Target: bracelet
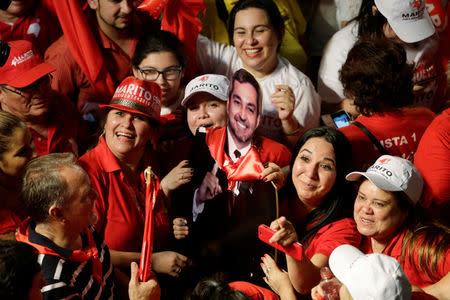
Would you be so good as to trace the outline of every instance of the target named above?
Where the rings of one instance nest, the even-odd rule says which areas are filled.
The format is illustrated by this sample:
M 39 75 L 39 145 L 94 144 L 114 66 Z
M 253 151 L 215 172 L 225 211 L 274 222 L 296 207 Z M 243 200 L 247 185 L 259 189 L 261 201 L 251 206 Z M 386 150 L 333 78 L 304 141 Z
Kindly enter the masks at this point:
M 302 128 L 300 125 L 299 127 L 291 132 L 287 133 L 284 133 L 285 136 L 292 136 L 297 134 Z

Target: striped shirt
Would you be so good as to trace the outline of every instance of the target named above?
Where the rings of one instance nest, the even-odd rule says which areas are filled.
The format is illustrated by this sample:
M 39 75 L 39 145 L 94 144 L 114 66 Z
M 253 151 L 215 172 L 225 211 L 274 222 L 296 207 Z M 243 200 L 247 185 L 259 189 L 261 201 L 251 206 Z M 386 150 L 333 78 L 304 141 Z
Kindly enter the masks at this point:
M 70 260 L 70 256 L 75 252 L 73 250 L 59 247 L 48 238 L 36 232 L 34 223 L 30 222 L 25 231 L 22 225 L 17 236 L 18 240 L 25 242 L 37 248 L 39 252 L 38 261 L 42 268 L 43 276 L 47 284 L 41 290 L 44 299 L 113 299 L 113 268 L 111 264 L 109 250 L 104 241 L 95 231 L 94 227 L 89 226 L 89 230 L 92 235 L 91 243 L 95 243 L 95 247 L 98 252 L 98 257 L 101 263 L 101 279 L 96 279 L 95 273 L 96 265 L 93 259 L 87 259 L 83 261 Z M 83 249 L 90 248 L 88 234 L 85 233 L 81 235 L 83 243 Z

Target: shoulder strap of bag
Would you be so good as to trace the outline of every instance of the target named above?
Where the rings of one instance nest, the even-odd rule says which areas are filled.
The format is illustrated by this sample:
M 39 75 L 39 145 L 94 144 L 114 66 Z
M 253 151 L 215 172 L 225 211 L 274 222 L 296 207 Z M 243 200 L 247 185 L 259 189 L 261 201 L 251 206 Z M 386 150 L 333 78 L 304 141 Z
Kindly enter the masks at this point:
M 389 153 L 387 151 L 375 137 L 362 123 L 355 121 L 351 124 L 353 124 L 362 130 L 369 138 L 376 147 L 381 154 L 384 155 L 389 155 Z

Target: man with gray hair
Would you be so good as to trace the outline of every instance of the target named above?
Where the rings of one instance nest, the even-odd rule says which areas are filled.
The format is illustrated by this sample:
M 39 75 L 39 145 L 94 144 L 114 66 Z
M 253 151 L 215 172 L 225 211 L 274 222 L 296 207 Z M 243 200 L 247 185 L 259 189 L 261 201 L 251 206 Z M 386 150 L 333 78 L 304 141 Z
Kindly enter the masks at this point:
M 76 162 L 75 155 L 68 153 L 55 153 L 32 160 L 26 167 L 22 185 L 22 200 L 30 218 L 23 222 L 16 237 L 18 241 L 28 243 L 39 251 L 38 261 L 41 265 L 46 285 L 41 289 L 44 299 L 59 299 L 76 297 L 87 299 L 110 299 L 113 295 L 113 268 L 111 264 L 109 251 L 104 241 L 95 231 L 93 226 L 97 220 L 97 216 L 94 211 L 94 205 L 97 195 L 90 182 L 88 175 Z M 132 264 L 133 284 L 130 283 L 130 293 L 131 299 L 138 299 L 132 296 L 134 290 L 144 286 L 137 283 L 136 263 Z M 159 297 L 159 288 L 155 280 L 145 283 L 153 286 L 151 295 Z

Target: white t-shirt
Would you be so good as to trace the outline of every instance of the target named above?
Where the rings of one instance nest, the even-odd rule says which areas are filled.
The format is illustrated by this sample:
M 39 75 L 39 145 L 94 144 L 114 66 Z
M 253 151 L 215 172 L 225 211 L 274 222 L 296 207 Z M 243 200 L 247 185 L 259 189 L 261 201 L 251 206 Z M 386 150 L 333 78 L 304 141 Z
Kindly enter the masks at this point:
M 410 46 L 404 47 L 407 55 L 407 59 L 408 63 L 414 65 L 414 82 L 419 83 L 424 80 L 430 80 L 423 84 L 425 87 L 424 92 L 417 96 L 413 106 L 420 106 L 431 107 L 442 102 L 446 87 L 445 82 L 445 75 L 439 61 L 438 48 L 439 44 L 436 35 L 418 43 L 417 49 Z M 345 98 L 341 81 L 339 79 L 339 73 L 342 66 L 345 62 L 349 52 L 356 42 L 358 37 L 358 24 L 354 21 L 334 34 L 325 48 L 319 70 L 318 79 L 318 91 L 324 102 L 333 103 L 339 103 Z
M 280 84 L 287 85 L 291 88 L 295 96 L 295 106 L 293 115 L 302 127 L 306 129 L 314 127 L 319 125 L 320 111 L 320 98 L 309 78 L 283 58 L 278 58 L 278 64 L 275 70 L 270 74 L 263 78 L 257 78 L 262 90 L 263 97 L 262 102 L 262 114 L 258 131 L 262 135 L 281 142 L 283 135 L 281 121 L 278 116 L 278 111 L 271 101 L 270 95 L 276 91 L 275 86 Z M 197 45 L 197 62 L 200 73 L 212 73 L 224 75 L 231 79 L 232 75 L 238 70 L 244 67 L 242 62 L 233 46 L 218 43 L 210 40 L 203 36 L 199 35 Z

